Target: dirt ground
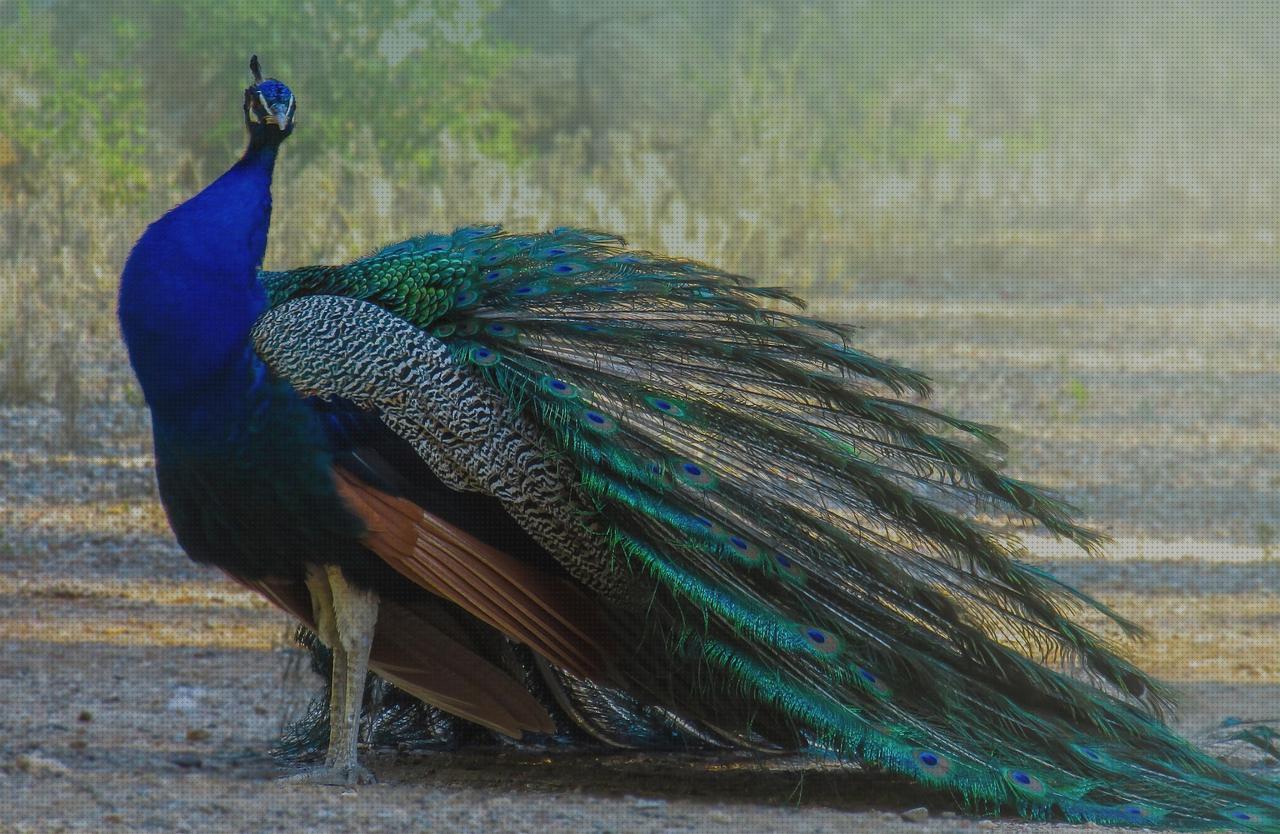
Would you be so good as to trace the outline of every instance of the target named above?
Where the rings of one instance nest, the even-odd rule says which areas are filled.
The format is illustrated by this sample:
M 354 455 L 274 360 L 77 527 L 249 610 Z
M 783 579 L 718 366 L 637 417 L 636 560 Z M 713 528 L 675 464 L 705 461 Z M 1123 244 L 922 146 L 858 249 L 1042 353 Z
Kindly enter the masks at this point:
M 109 401 L 83 415 L 84 448 L 68 452 L 58 412 L 44 407 L 0 410 L 0 711 L 0 831 L 240 831 L 711 832 L 1036 831 L 1067 826 L 965 817 L 948 800 L 884 778 L 806 760 L 549 754 L 504 748 L 452 753 L 368 752 L 378 784 L 345 791 L 280 781 L 288 771 L 265 754 L 287 720 L 302 709 L 318 682 L 300 668 L 284 616 L 186 559 L 175 546 L 156 502 L 145 416 L 126 396 L 127 373 L 114 353 L 98 363 L 95 394 Z M 966 416 L 1006 427 L 1013 471 L 1060 489 L 1117 541 L 1107 558 L 1093 561 L 1047 539 L 1031 541 L 1033 557 L 1150 629 L 1151 638 L 1131 653 L 1184 695 L 1176 724 L 1197 740 L 1226 717 L 1280 719 L 1280 420 L 1280 282 L 1247 276 L 1192 285 L 1171 276 L 1076 284 L 1038 280 L 1004 284 L 862 282 L 845 298 L 819 299 L 818 311 L 864 324 L 862 346 L 929 371 L 938 379 L 938 402 Z

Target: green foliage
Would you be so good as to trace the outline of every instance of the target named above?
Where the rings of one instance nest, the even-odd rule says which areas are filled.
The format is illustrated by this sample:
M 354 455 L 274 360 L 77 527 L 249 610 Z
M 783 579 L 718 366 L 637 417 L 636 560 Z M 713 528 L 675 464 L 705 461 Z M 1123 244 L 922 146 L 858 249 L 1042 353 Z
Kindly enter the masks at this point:
M 1082 410 L 1090 403 L 1091 395 L 1087 387 L 1081 379 L 1077 378 L 1071 378 L 1066 385 L 1066 392 L 1074 404 L 1077 411 Z
M 10 152 L 32 161 L 45 178 L 55 173 L 77 175 L 101 202 L 108 205 L 135 200 L 143 194 L 147 179 L 143 161 L 147 131 L 141 79 L 120 67 L 95 67 L 82 55 L 66 56 L 56 47 L 53 30 L 56 21 L 51 15 L 34 13 L 28 0 L 21 0 L 17 10 L 18 25 L 0 28 L 0 72 L 5 106 L 0 107 L 0 137 L 10 142 Z M 135 37 L 126 25 L 112 29 L 122 46 Z
M 513 163 L 523 156 L 513 119 L 488 103 L 491 86 L 516 53 L 512 46 L 485 36 L 484 23 L 494 0 L 474 2 L 399 0 L 371 3 L 296 3 L 289 0 L 198 0 L 177 4 L 162 0 L 57 0 L 39 5 L 23 0 L 14 25 L 0 27 L 0 70 L 11 72 L 8 106 L 0 110 L 0 132 L 29 154 L 42 155 L 65 151 L 89 160 L 111 199 L 138 192 L 145 181 L 141 162 L 144 140 L 168 133 L 202 158 L 241 141 L 240 90 L 249 83 L 248 56 L 259 53 L 266 73 L 287 82 L 297 95 L 302 129 L 291 142 L 291 156 L 303 162 L 329 150 L 350 148 L 353 142 L 373 142 L 385 163 L 413 163 L 422 171 L 432 170 L 441 131 L 473 141 L 492 158 Z
M 139 23 L 157 30 L 163 22 L 166 45 L 180 56 L 172 65 L 191 69 L 180 78 L 185 88 L 165 95 L 203 97 L 219 104 L 200 134 L 206 141 L 222 145 L 236 140 L 242 128 L 236 91 L 248 82 L 247 60 L 252 53 L 260 54 L 265 74 L 286 81 L 298 97 L 300 129 L 291 141 L 290 155 L 304 161 L 329 149 L 348 149 L 353 142 L 372 141 L 385 163 L 410 162 L 425 172 L 432 168 L 441 131 L 474 140 L 493 157 L 512 161 L 520 156 L 510 119 L 487 103 L 493 79 L 508 65 L 514 53 L 509 46 L 484 37 L 483 18 L 493 3 L 401 0 L 373 3 L 297 3 L 290 0 L 194 0 L 174 9 L 171 3 L 154 0 L 128 4 L 144 10 Z

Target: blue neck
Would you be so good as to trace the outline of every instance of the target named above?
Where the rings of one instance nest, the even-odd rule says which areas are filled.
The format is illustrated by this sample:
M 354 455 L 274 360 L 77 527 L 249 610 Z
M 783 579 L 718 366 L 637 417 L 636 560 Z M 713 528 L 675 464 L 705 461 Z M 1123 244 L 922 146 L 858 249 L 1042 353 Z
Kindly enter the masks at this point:
M 270 184 L 280 141 L 263 142 L 256 132 L 243 158 L 209 186 L 150 225 L 132 250 L 124 268 L 119 296 L 119 317 L 129 356 L 155 421 L 177 429 L 194 431 L 215 426 L 245 409 L 247 394 L 262 374 L 250 343 L 251 326 L 266 308 L 266 297 L 257 277 L 266 249 L 271 207 Z

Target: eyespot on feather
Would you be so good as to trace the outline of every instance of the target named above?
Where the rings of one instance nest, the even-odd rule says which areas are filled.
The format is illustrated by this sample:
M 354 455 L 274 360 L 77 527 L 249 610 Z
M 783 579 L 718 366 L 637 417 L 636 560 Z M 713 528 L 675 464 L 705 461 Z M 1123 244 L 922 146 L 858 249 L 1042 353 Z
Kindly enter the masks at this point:
M 669 398 L 657 396 L 646 396 L 645 401 L 658 412 L 678 419 L 686 417 L 686 411 L 682 404 Z
M 830 632 L 815 626 L 802 626 L 800 632 L 807 646 L 813 653 L 830 658 L 837 656 L 842 648 L 842 643 L 839 638 Z
M 587 263 L 579 261 L 560 261 L 544 269 L 543 272 L 557 277 L 564 277 L 582 273 L 587 271 L 591 266 Z
M 698 531 L 713 537 L 720 537 L 724 535 L 724 528 L 718 523 L 704 517 L 697 516 L 691 519 L 693 527 Z
M 672 468 L 679 480 L 686 485 L 700 489 L 710 489 L 716 485 L 716 476 L 704 466 L 693 461 L 685 460 L 677 460 Z
M 662 462 L 657 460 L 651 460 L 642 464 L 641 468 L 646 476 L 656 481 L 665 482 L 666 471 Z
M 574 253 L 577 249 L 569 245 L 556 243 L 548 246 L 538 248 L 530 253 L 533 258 L 543 259 L 560 257 Z
M 581 415 L 581 422 L 589 429 L 600 434 L 611 434 L 617 430 L 617 424 L 613 419 L 602 413 L 594 409 L 585 409 Z
M 499 352 L 483 346 L 478 346 L 471 349 L 470 356 L 471 361 L 475 364 L 484 367 L 490 367 L 497 364 L 501 361 L 501 356 Z
M 488 324 L 485 329 L 489 334 L 499 338 L 509 339 L 519 335 L 519 331 L 515 326 L 499 322 Z
M 863 667 L 857 666 L 854 671 L 860 681 L 875 695 L 882 698 L 888 698 L 892 696 L 892 691 L 878 675 Z
M 942 754 L 931 750 L 921 748 L 913 752 L 913 759 L 919 771 L 924 775 L 935 778 L 946 776 L 952 768 L 951 760 Z
M 1155 812 L 1150 807 L 1137 804 L 1130 804 L 1119 807 L 1121 814 L 1127 819 L 1131 819 L 1135 821 L 1148 820 L 1155 818 Z
M 806 574 L 802 568 L 788 555 L 781 553 L 776 553 L 774 556 L 774 563 L 783 576 L 793 581 L 799 582 L 804 580 Z
M 730 534 L 724 538 L 730 551 L 748 564 L 756 565 L 760 563 L 764 554 L 762 549 L 753 542 L 737 534 Z
M 1088 761 L 1099 764 L 1104 762 L 1105 758 L 1101 752 L 1094 748 L 1083 744 L 1070 744 L 1072 750 Z
M 1242 808 L 1231 808 L 1220 812 L 1221 816 L 1237 824 L 1242 825 L 1251 830 L 1264 831 L 1272 830 L 1277 821 L 1275 815 L 1253 808 Z
M 555 397 L 568 400 L 575 399 L 579 396 L 579 392 L 576 386 L 561 379 L 549 376 L 544 376 L 541 381 L 542 388 L 548 393 Z
M 549 286 L 546 282 L 540 281 L 536 281 L 516 286 L 511 291 L 514 296 L 525 298 L 536 297 L 546 294 L 549 290 Z
M 1023 770 L 1008 767 L 1004 772 L 1005 781 L 1017 791 L 1027 796 L 1038 797 L 1044 796 L 1047 790 L 1045 784 L 1037 777 Z

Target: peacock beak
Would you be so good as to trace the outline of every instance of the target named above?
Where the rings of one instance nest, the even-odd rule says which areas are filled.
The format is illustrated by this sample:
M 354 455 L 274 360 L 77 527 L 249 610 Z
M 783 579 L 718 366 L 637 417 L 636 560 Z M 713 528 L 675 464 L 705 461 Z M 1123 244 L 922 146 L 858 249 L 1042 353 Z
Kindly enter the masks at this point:
M 292 100 L 290 101 L 272 106 L 269 111 L 269 121 L 273 121 L 281 130 L 287 129 L 291 120 Z

